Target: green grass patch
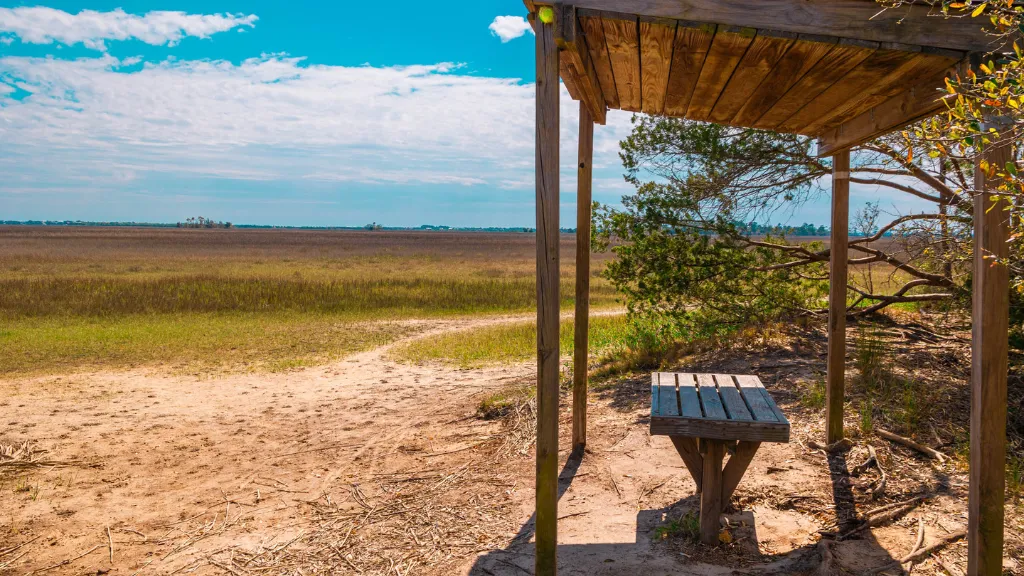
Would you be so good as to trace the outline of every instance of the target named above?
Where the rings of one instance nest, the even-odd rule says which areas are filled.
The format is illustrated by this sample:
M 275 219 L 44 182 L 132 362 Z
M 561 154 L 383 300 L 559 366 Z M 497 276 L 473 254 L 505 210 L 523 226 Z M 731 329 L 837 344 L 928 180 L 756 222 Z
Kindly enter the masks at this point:
M 438 361 L 462 368 L 472 368 L 486 365 L 526 361 L 536 356 L 537 336 L 535 322 L 520 322 L 511 324 L 492 326 L 442 335 L 435 338 L 428 338 L 411 342 L 398 348 L 391 353 L 398 360 L 409 362 Z M 626 317 L 622 315 L 591 317 L 589 333 L 591 350 L 599 351 L 621 343 L 627 327 Z M 560 324 L 560 349 L 562 354 L 567 355 L 573 353 L 574 323 L 570 319 Z
M 258 315 L 238 313 L 194 313 L 122 316 L 115 318 L 31 318 L 8 321 L 0 337 L 0 376 L 66 372 L 77 369 L 129 368 L 144 365 L 164 365 L 178 372 L 235 371 L 280 371 L 328 362 L 348 354 L 389 343 L 408 331 L 395 323 L 352 321 L 328 315 L 278 312 Z

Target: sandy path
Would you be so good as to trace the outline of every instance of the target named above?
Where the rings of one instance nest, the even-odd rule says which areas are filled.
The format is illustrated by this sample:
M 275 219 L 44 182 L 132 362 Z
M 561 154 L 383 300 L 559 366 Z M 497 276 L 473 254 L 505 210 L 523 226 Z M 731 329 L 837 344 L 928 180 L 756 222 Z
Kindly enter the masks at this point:
M 344 489 L 356 478 L 367 478 L 385 467 L 393 469 L 415 451 L 421 456 L 456 449 L 470 440 L 492 434 L 498 425 L 469 418 L 480 394 L 530 374 L 529 364 L 461 371 L 434 365 L 399 364 L 386 357 L 391 348 L 408 340 L 526 318 L 508 317 L 417 322 L 417 335 L 319 368 L 271 375 L 234 375 L 205 378 L 161 375 L 146 371 L 93 373 L 0 382 L 1 444 L 15 444 L 28 440 L 58 460 L 80 460 L 96 466 L 47 469 L 30 476 L 8 479 L 0 495 L 0 544 L 38 537 L 9 568 L 19 573 L 54 565 L 98 545 L 103 548 L 65 567 L 68 573 L 82 573 L 83 566 L 129 574 L 147 562 L 148 573 L 165 573 L 186 565 L 205 551 L 241 537 L 232 532 L 173 554 L 173 547 L 180 539 L 173 524 L 209 510 L 243 506 L 267 509 L 246 528 L 247 538 L 257 542 L 271 531 L 300 521 L 291 502 Z M 106 528 L 111 527 L 117 553 L 110 563 Z M 166 546 L 140 546 L 141 533 L 149 543 L 162 538 Z

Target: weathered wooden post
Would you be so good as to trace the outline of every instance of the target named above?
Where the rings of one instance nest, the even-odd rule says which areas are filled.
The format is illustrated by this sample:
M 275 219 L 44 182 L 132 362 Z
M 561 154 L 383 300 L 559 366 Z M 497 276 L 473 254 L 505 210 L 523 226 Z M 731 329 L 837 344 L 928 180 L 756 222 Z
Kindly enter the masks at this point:
M 842 151 L 833 156 L 831 241 L 830 256 L 830 278 L 827 369 L 826 420 L 827 444 L 839 441 L 844 437 L 843 420 L 845 385 L 846 327 L 848 250 L 848 231 L 850 168 L 850 151 Z
M 999 185 L 977 166 L 975 172 L 974 224 L 972 369 L 971 388 L 968 555 L 968 575 L 973 576 L 996 576 L 1002 573 L 1006 440 L 1008 350 L 1009 281 L 1007 266 L 1003 264 L 993 265 L 993 259 L 1005 259 L 1008 255 L 1009 219 L 1008 203 L 1005 198 L 995 203 L 991 193 Z M 991 165 L 1001 167 L 1012 160 L 1012 146 L 1006 144 L 985 150 L 983 157 Z
M 592 167 L 594 124 L 592 116 L 585 103 L 581 102 L 579 108 L 579 156 L 577 190 L 576 274 L 574 338 L 573 405 L 573 451 L 582 450 L 586 443 L 588 374 L 590 259 L 590 244 L 592 201 Z
M 552 576 L 556 575 L 559 376 L 559 91 L 559 55 L 554 36 L 554 19 L 550 8 L 544 6 L 537 15 L 531 15 L 536 33 L 536 196 L 537 256 L 537 328 L 538 342 L 536 481 L 536 548 L 535 573 L 539 576 Z

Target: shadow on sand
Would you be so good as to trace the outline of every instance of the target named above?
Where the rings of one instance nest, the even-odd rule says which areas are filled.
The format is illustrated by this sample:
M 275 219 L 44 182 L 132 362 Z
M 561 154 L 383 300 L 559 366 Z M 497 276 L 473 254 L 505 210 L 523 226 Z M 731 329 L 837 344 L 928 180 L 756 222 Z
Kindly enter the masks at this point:
M 757 551 L 757 520 L 751 510 L 726 515 L 734 522 L 741 521 L 750 527 L 742 534 L 752 550 L 741 568 L 696 561 L 679 552 L 677 548 L 657 541 L 657 529 L 665 524 L 667 518 L 680 516 L 688 510 L 699 511 L 699 498 L 694 494 L 663 508 L 638 511 L 634 542 L 558 545 L 559 575 L 604 575 L 655 576 L 680 574 L 705 576 L 735 574 L 838 575 L 847 573 L 842 569 L 857 566 L 854 571 L 891 562 L 893 558 L 868 531 L 846 541 L 826 544 L 813 543 L 780 555 L 767 555 Z M 479 556 L 468 571 L 471 576 L 507 576 L 534 574 L 534 547 L 531 541 L 534 531 L 534 517 L 530 516 L 505 549 L 491 551 Z M 831 478 L 836 530 L 842 532 L 859 524 L 846 454 L 833 454 L 828 459 Z M 583 463 L 583 454 L 573 453 L 567 460 L 559 476 L 559 500 L 567 492 Z

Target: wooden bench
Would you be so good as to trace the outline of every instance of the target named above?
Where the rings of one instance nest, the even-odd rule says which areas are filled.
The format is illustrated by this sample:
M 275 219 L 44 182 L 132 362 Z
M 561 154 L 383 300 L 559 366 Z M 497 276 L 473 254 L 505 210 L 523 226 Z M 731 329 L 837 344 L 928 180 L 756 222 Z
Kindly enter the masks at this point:
M 761 442 L 789 442 L 790 423 L 770 396 L 757 376 L 748 375 L 671 373 L 652 373 L 651 435 L 668 435 L 693 478 L 701 495 L 700 514 L 701 541 L 711 544 L 718 542 L 720 514 L 739 483 Z M 723 461 L 726 450 L 732 453 L 723 470 Z

